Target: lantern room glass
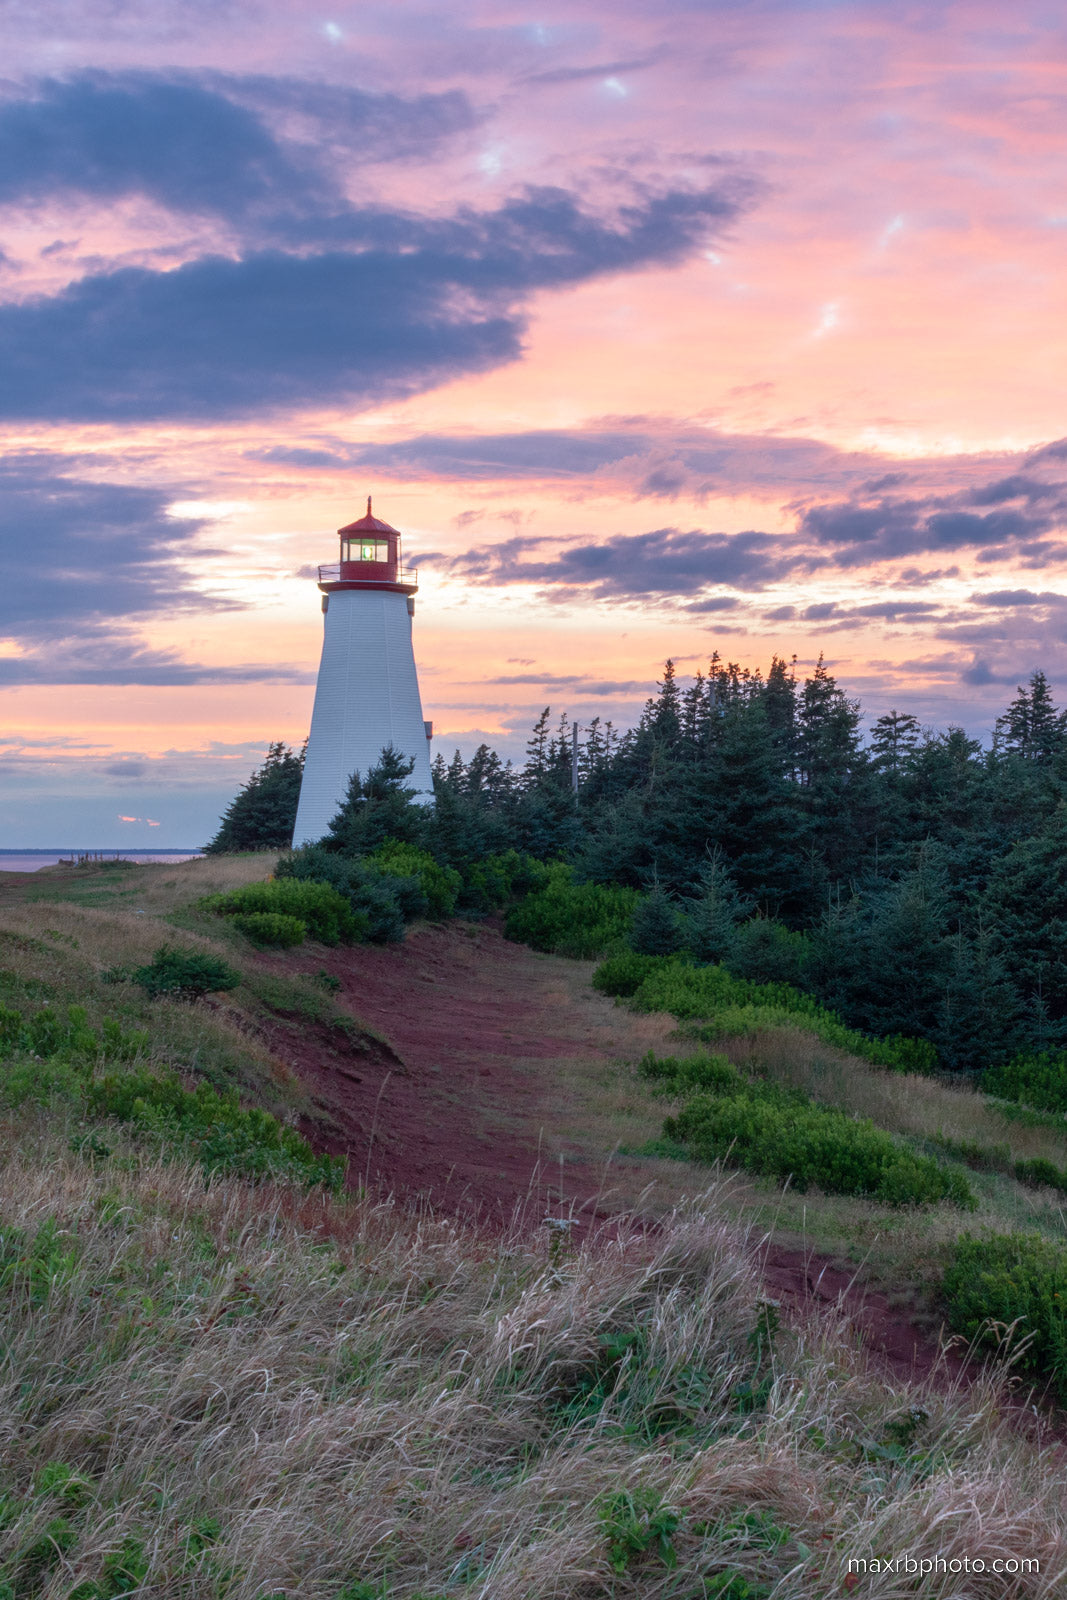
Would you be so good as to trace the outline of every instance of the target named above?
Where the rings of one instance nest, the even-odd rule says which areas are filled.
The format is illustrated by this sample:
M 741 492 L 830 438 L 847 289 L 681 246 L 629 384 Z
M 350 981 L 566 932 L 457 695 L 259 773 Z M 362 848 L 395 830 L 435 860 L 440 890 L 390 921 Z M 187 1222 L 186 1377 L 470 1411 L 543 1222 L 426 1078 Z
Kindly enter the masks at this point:
M 342 560 L 346 562 L 362 562 L 387 563 L 390 558 L 388 540 L 344 540 L 342 548 Z

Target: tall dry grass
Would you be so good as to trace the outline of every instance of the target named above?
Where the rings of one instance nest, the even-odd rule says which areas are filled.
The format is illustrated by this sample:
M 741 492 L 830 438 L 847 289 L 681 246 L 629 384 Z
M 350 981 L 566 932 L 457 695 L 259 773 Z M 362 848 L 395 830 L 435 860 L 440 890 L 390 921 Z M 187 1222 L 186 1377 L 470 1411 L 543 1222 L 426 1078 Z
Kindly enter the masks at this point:
M 561 1256 L 544 1231 L 489 1239 L 437 1218 L 405 1216 L 386 1201 L 336 1201 L 222 1181 L 141 1157 L 117 1136 L 112 1159 L 93 1163 L 71 1152 L 62 1124 L 42 1114 L 22 1129 L 0 1126 L 0 1220 L 7 1231 L 0 1301 L 0 1420 L 8 1514 L 0 1539 L 0 1568 L 21 1594 L 61 1600 L 139 1551 L 141 1595 L 334 1600 L 354 1581 L 373 1582 L 397 1600 L 440 1595 L 516 1600 L 556 1597 L 839 1596 L 848 1556 L 1008 1552 L 1041 1560 L 1041 1572 L 1018 1581 L 862 1580 L 857 1595 L 1054 1596 L 1067 1578 L 1062 1451 L 999 1418 L 995 1380 L 965 1394 L 884 1381 L 833 1318 L 780 1330 L 757 1368 L 753 1340 L 762 1295 L 752 1257 L 711 1191 L 648 1230 L 620 1223 Z M 651 1548 L 614 1572 L 606 1515 L 624 1494 L 677 1516 L 672 1568 Z M 85 1483 L 79 1500 L 33 1488 L 47 1462 L 67 1464 Z M 885 1449 L 895 1421 L 920 1405 L 926 1413 L 905 1460 Z M 601 1406 L 574 1403 L 611 1350 L 621 1350 Z M 35 1568 L 59 1518 L 72 1529 Z M 738 1402 L 758 1373 L 763 1381 L 756 1410 Z

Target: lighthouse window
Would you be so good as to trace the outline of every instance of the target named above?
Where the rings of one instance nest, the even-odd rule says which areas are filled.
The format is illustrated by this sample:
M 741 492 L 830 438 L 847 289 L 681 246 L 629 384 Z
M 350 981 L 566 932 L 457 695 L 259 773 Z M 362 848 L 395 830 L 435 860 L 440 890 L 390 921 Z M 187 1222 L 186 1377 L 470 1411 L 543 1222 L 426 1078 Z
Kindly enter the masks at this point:
M 371 540 L 363 541 L 345 540 L 342 560 L 384 563 L 389 561 L 389 549 L 388 540 Z

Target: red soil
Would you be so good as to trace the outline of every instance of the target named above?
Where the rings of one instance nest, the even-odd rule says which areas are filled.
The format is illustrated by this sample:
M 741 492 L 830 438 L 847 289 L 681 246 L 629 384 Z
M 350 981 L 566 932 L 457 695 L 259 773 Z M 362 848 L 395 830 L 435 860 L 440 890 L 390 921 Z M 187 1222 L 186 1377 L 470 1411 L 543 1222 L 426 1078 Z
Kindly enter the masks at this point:
M 273 1042 L 310 1090 L 321 1115 L 305 1129 L 318 1146 L 350 1157 L 352 1180 L 489 1225 L 501 1225 L 518 1216 L 535 1226 L 548 1212 L 572 1214 L 581 1226 L 611 1215 L 603 1175 L 586 1159 L 546 1160 L 541 1138 L 558 1082 L 552 1062 L 636 1060 L 650 1045 L 664 1042 L 674 1024 L 666 1018 L 638 1018 L 588 987 L 587 970 L 506 942 L 493 925 L 416 928 L 401 947 L 344 949 L 312 955 L 302 950 L 269 960 L 311 974 L 324 969 L 341 982 L 338 1004 L 381 1037 L 363 1050 L 320 1028 L 291 1032 Z M 902 1380 L 935 1375 L 942 1385 L 967 1380 L 968 1367 L 960 1352 L 947 1351 L 907 1312 L 839 1263 L 770 1243 L 761 1252 L 765 1286 L 795 1316 L 837 1314 L 874 1359 Z
M 301 950 L 284 959 L 286 965 L 311 973 L 324 969 L 341 982 L 337 1004 L 382 1037 L 385 1046 L 352 1055 L 340 1040 L 324 1055 L 321 1031 L 294 1041 L 287 1052 L 300 1078 L 309 1087 L 332 1127 L 316 1141 L 349 1156 L 353 1178 L 485 1223 L 500 1225 L 522 1209 L 536 1221 L 561 1202 L 586 1219 L 597 1212 L 598 1179 L 592 1170 L 567 1162 L 561 1188 L 560 1173 L 545 1161 L 538 1140 L 553 1082 L 543 1063 L 588 1055 L 614 1059 L 620 1029 L 596 1027 L 613 1004 L 590 991 L 588 1008 L 570 1006 L 558 983 L 558 962 L 506 941 L 495 927 L 418 927 L 401 946 L 348 948 L 310 957 Z M 595 1039 L 607 1033 L 608 1049 Z

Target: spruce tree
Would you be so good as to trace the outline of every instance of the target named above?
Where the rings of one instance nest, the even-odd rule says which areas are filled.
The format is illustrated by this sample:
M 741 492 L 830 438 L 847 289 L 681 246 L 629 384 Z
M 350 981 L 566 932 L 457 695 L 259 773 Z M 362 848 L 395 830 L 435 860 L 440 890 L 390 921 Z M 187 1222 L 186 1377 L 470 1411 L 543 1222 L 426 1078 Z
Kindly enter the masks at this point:
M 387 837 L 413 843 L 418 841 L 424 821 L 423 807 L 414 803 L 415 790 L 404 783 L 414 770 L 414 762 L 389 745 L 384 747 L 378 761 L 363 779 L 358 771 L 351 775 L 344 798 L 321 843 L 329 851 L 354 855 L 372 853 Z
M 650 892 L 639 901 L 633 915 L 629 940 L 631 949 L 638 954 L 660 956 L 672 954 L 681 947 L 682 939 L 680 920 L 674 905 L 659 883 L 655 882 Z
M 204 850 L 210 854 L 242 852 L 260 849 L 288 849 L 292 843 L 303 768 L 303 753 L 296 755 L 290 747 L 280 741 L 270 744 L 263 764 L 245 783 L 223 815 L 218 832 Z
M 717 856 L 701 871 L 699 895 L 690 901 L 684 917 L 683 929 L 686 948 L 698 961 L 717 964 L 727 962 L 733 949 L 738 925 L 754 908 L 752 903 L 743 901 L 729 872 Z

